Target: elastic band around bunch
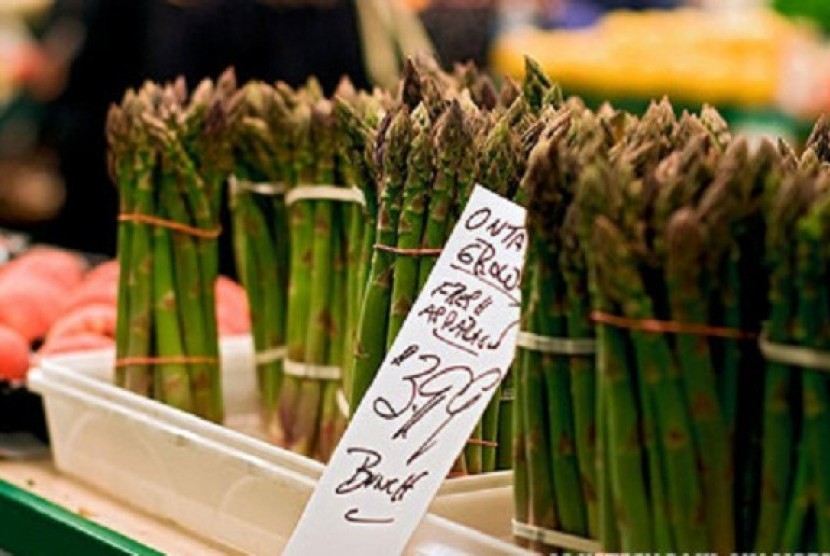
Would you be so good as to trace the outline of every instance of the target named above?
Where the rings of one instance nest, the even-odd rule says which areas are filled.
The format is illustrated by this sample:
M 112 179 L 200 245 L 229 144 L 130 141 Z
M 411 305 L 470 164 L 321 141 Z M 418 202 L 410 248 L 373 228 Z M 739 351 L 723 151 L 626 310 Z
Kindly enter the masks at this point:
M 526 349 L 533 351 L 550 354 L 565 355 L 592 355 L 596 353 L 596 341 L 592 339 L 583 339 L 551 337 L 539 335 L 530 332 L 522 331 L 517 334 L 517 346 Z
M 165 228 L 203 239 L 217 239 L 221 233 L 221 228 L 209 229 L 211 230 L 191 226 L 178 222 L 149 215 L 136 213 L 127 213 L 118 215 L 118 221 L 141 223 L 157 227 Z
M 237 192 L 241 190 L 249 191 L 260 195 L 273 196 L 284 195 L 288 188 L 284 182 L 254 182 L 247 180 L 238 179 L 234 174 L 229 177 L 229 186 L 233 192 Z
M 424 256 L 438 256 L 443 252 L 443 248 L 412 248 L 414 249 L 401 248 L 377 243 L 373 245 L 374 249 L 391 253 L 404 256 L 411 256 L 415 257 Z
M 498 442 L 489 441 L 475 438 L 469 438 L 466 443 L 467 445 L 478 446 L 493 448 L 498 448 Z
M 759 347 L 762 354 L 767 361 L 821 371 L 830 372 L 830 352 L 822 351 L 806 347 L 774 343 L 770 341 L 764 332 L 759 339 Z
M 285 205 L 289 206 L 301 200 L 324 200 L 354 203 L 365 206 L 365 197 L 362 191 L 355 187 L 340 187 L 332 185 L 303 185 L 292 188 L 290 188 L 285 195 Z
M 534 542 L 538 542 L 547 545 L 585 553 L 589 553 L 593 554 L 602 552 L 601 544 L 589 539 L 541 527 L 520 522 L 514 519 L 512 520 L 512 531 L 515 536 L 524 539 Z
M 256 352 L 254 356 L 254 361 L 256 365 L 264 365 L 285 359 L 287 351 L 285 346 L 277 346 L 271 348 Z
M 190 365 L 213 364 L 218 362 L 217 358 L 205 356 L 170 356 L 166 357 L 127 357 L 115 360 L 115 367 L 119 368 L 136 365 L 153 365 L 157 366 L 164 365 Z
M 285 359 L 283 365 L 283 370 L 284 374 L 295 377 L 317 380 L 339 380 L 342 375 L 342 369 L 338 366 L 332 366 L 316 365 L 303 362 L 297 362 L 289 359 Z
M 626 329 L 655 333 L 687 334 L 708 337 L 713 337 L 736 340 L 756 340 L 759 334 L 730 328 L 713 326 L 702 324 L 671 321 L 664 321 L 653 319 L 634 319 L 606 313 L 600 311 L 596 311 L 591 314 L 591 319 L 595 322 Z
M 343 417 L 349 418 L 350 414 L 350 408 L 349 403 L 344 392 L 342 388 L 337 390 L 336 397 L 336 402 L 339 410 Z

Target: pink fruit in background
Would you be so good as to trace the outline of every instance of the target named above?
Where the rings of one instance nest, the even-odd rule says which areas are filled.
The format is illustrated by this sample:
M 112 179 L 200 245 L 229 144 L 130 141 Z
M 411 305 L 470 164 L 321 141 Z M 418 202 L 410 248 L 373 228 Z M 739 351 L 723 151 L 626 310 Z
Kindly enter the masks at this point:
M 116 308 L 111 305 L 94 304 L 80 307 L 66 314 L 57 320 L 47 334 L 46 341 L 74 335 L 81 333 L 90 333 L 114 338 L 116 325 Z
M 105 349 L 114 347 L 115 343 L 112 338 L 92 333 L 87 332 L 52 339 L 44 344 L 37 354 L 40 356 L 53 355 L 76 352 Z
M 0 378 L 8 380 L 19 380 L 25 378 L 29 367 L 29 345 L 25 338 L 17 332 L 4 326 L 0 326 Z
M 0 274 L 0 287 L 7 282 L 14 282 L 36 277 L 67 289 L 76 287 L 83 280 L 86 264 L 81 257 L 63 250 L 45 247 L 37 247 L 9 263 Z
M 9 279 L 0 280 L 0 323 L 18 332 L 29 342 L 43 337 L 59 316 L 62 296 L 65 296 L 65 289 L 53 282 L 33 276 L 13 280 Z
M 246 293 L 241 285 L 226 277 L 220 276 L 216 283 L 216 309 L 218 326 L 220 335 L 244 334 L 250 332 L 250 316 Z

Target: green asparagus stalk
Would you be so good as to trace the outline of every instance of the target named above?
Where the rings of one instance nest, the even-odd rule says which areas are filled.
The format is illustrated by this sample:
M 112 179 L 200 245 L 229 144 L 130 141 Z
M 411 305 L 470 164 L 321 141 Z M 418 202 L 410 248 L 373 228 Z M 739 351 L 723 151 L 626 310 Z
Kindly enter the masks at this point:
M 442 248 L 450 232 L 447 224 L 454 196 L 458 190 L 461 173 L 472 173 L 470 166 L 473 159 L 473 148 L 472 139 L 465 125 L 462 110 L 458 103 L 454 102 L 435 124 L 433 145 L 435 152 L 435 178 L 430 196 L 426 222 L 421 249 L 437 249 Z M 420 262 L 418 284 L 418 292 L 424 287 L 437 258 L 432 256 L 424 256 Z
M 288 360 L 304 362 L 307 351 L 307 339 L 311 310 L 311 284 L 313 272 L 314 202 L 297 202 L 289 208 L 289 218 L 291 241 L 290 277 L 289 281 L 286 340 Z M 293 163 L 296 182 L 290 185 L 295 186 L 313 183 L 316 170 L 313 151 L 311 107 L 301 102 L 292 113 L 293 143 L 295 147 Z M 297 437 L 297 418 L 300 411 L 302 378 L 291 376 L 285 378 L 280 395 L 279 410 L 280 420 L 283 430 L 277 440 L 280 445 L 306 447 L 311 439 Z M 311 433 L 306 429 L 305 434 Z
M 541 354 L 535 351 L 520 349 L 521 404 L 520 408 L 523 427 L 521 432 L 517 431 L 523 437 L 525 450 L 522 459 L 517 453 L 514 458 L 517 463 L 523 459 L 527 470 L 527 508 L 522 513 L 526 514 L 526 523 L 555 531 L 560 523 L 556 505 L 550 502 L 553 489 L 553 480 L 551 472 L 551 450 L 550 439 L 547 433 L 546 413 L 539 408 L 545 408 L 547 395 L 541 361 Z M 538 257 L 535 264 L 525 267 L 532 280 L 529 290 L 530 296 L 526 303 L 522 302 L 527 308 L 523 313 L 523 329 L 536 328 L 531 324 L 539 321 L 540 302 L 531 292 L 541 291 L 539 271 L 541 266 Z
M 796 388 L 795 375 L 787 365 L 772 362 L 767 365 L 765 381 L 762 478 L 761 502 L 755 549 L 763 552 L 777 550 L 779 546 L 794 473 L 792 447 L 795 433 L 790 401 Z M 810 176 L 801 174 L 793 177 L 781 186 L 780 190 L 774 193 L 767 231 L 767 252 L 771 269 L 770 286 L 771 311 L 767 331 L 769 340 L 784 344 L 795 342 L 793 326 L 796 306 L 795 260 L 790 239 L 793 235 L 795 223 L 814 196 Z
M 359 322 L 361 303 L 370 265 L 377 221 L 378 204 L 377 177 L 375 168 L 371 163 L 370 147 L 375 143 L 374 131 L 367 120 L 343 98 L 336 97 L 334 107 L 338 123 L 338 130 L 341 155 L 354 183 L 363 193 L 366 205 L 362 213 L 357 206 L 352 208 L 349 236 L 349 275 L 347 288 L 348 304 L 346 329 L 344 333 L 347 341 L 344 347 L 344 363 L 343 386 L 346 399 L 350 399 L 354 361 L 353 352 Z M 364 98 L 363 102 L 374 104 Z
M 342 301 L 333 299 L 334 289 L 332 283 L 334 256 L 334 205 L 331 201 L 318 200 L 310 203 L 313 207 L 311 211 L 313 232 L 311 249 L 309 298 L 307 321 L 308 325 L 305 336 L 305 353 L 299 361 L 314 365 L 329 365 L 329 351 L 339 324 L 332 319 L 332 306 Z M 324 425 L 319 422 L 323 386 L 317 378 L 299 379 L 299 393 L 294 417 L 294 427 L 288 447 L 299 453 L 313 456 L 319 428 Z M 330 185 L 335 183 L 334 167 L 335 159 L 334 134 L 334 120 L 326 104 L 321 101 L 313 107 L 311 117 L 311 140 L 314 147 L 315 166 L 313 184 Z
M 146 357 L 152 350 L 152 272 L 153 266 L 152 229 L 125 220 L 120 226 L 119 254 L 121 268 L 118 301 L 117 357 L 121 359 Z M 150 214 L 154 212 L 152 175 L 154 162 L 154 155 L 140 119 L 142 113 L 145 109 L 145 100 L 128 91 L 123 103 L 123 108 L 112 107 L 108 120 L 108 136 L 113 167 L 116 171 L 123 214 Z M 154 392 L 150 366 L 146 364 L 131 364 L 118 369 L 117 384 L 141 395 L 150 396 Z
M 155 297 L 154 301 L 155 339 L 158 356 L 162 358 L 182 357 L 185 351 L 183 346 L 181 326 L 176 310 L 176 297 L 173 280 L 173 259 L 171 243 L 171 232 L 162 228 L 156 228 L 154 235 L 154 249 L 156 254 L 153 272 Z M 192 406 L 190 380 L 186 363 L 168 363 L 155 364 L 155 384 L 154 391 L 159 399 L 167 404 L 180 409 L 189 410 Z
M 718 397 L 715 373 L 711 363 L 711 355 L 707 338 L 680 333 L 676 340 L 678 359 L 683 375 L 684 389 L 691 412 L 692 424 L 698 445 L 704 447 L 699 453 L 703 489 L 706 497 L 705 511 L 710 535 L 710 546 L 719 553 L 732 552 L 735 548 L 733 494 L 731 482 L 731 447 Z M 703 302 L 707 297 L 701 270 L 705 266 L 704 254 L 706 239 L 700 223 L 690 209 L 681 209 L 675 213 L 668 225 L 666 233 L 669 246 L 666 273 L 673 321 L 696 323 L 712 322 Z
M 542 108 L 544 100 L 549 90 L 553 88 L 553 84 L 547 76 L 539 64 L 531 58 L 526 56 L 525 59 L 525 76 L 522 85 L 522 89 L 523 97 L 535 112 L 539 112 Z
M 571 389 L 575 440 L 580 479 L 587 520 L 586 537 L 600 538 L 599 510 L 598 506 L 599 492 L 597 463 L 598 459 L 596 442 L 599 419 L 597 412 L 597 385 L 594 358 L 590 356 L 579 355 L 570 357 Z M 587 285 L 587 261 L 579 240 L 579 223 L 580 219 L 576 205 L 572 204 L 564 219 L 562 251 L 559 259 L 566 287 L 567 337 L 579 339 L 589 339 L 594 337 L 594 328 L 589 319 L 590 301 Z
M 822 191 L 821 196 L 814 202 L 809 211 L 798 223 L 796 232 L 795 281 L 799 296 L 797 311 L 799 324 L 794 338 L 798 344 L 824 351 L 830 347 L 828 339 L 828 303 L 830 296 L 827 286 L 827 270 L 826 259 L 822 255 L 828 234 L 827 216 L 830 206 L 830 197 L 827 193 L 827 181 L 825 177 L 817 187 Z M 826 440 L 830 425 L 828 382 L 823 372 L 804 368 L 802 381 L 803 401 L 802 438 L 805 444 L 796 474 L 796 484 L 801 474 L 805 474 L 807 483 L 814 485 L 815 525 L 815 538 L 820 549 L 830 546 L 830 516 L 826 513 L 830 499 L 830 480 L 820 471 L 830 451 Z M 821 156 L 820 148 L 816 153 Z
M 407 172 L 402 195 L 402 207 L 398 223 L 397 248 L 403 250 L 415 250 L 421 246 L 424 227 L 426 204 L 432 185 L 434 169 L 431 144 L 432 125 L 425 105 L 419 104 L 411 114 L 412 140 L 406 163 Z M 392 278 L 392 300 L 387 329 L 386 348 L 388 350 L 401 328 L 418 293 L 418 275 L 421 256 L 400 255 L 396 258 Z
M 656 448 L 665 461 L 652 457 L 648 461 L 657 464 L 658 469 L 649 468 L 649 472 L 659 477 L 661 473 L 660 465 L 665 465 L 663 472 L 669 476 L 687 478 L 682 484 L 667 482 L 665 489 L 666 509 L 674 543 L 684 551 L 700 549 L 705 546 L 705 531 L 700 522 L 702 499 L 697 477 L 689 422 L 676 385 L 676 372 L 664 339 L 656 335 L 635 331 L 630 334 L 636 360 L 646 374 L 640 378 L 645 382 L 641 388 L 644 403 L 653 407 Z M 626 241 L 609 221 L 599 218 L 595 224 L 592 246 L 596 251 L 596 264 L 601 268 L 604 281 L 600 286 L 620 307 L 627 317 L 638 319 L 653 318 L 653 307 L 644 290 Z M 668 538 L 661 538 L 657 527 L 655 540 L 660 543 L 671 542 Z M 625 535 L 622 548 L 627 549 Z M 662 510 L 657 506 L 655 513 Z M 640 550 L 633 545 L 631 549 Z M 621 477 L 624 482 L 629 478 Z
M 344 350 L 352 345 L 343 336 L 347 327 L 347 305 L 346 301 L 348 276 L 350 272 L 346 242 L 345 216 L 352 207 L 342 205 L 335 208 L 332 239 L 332 247 L 334 254 L 332 288 L 332 298 L 329 333 L 330 337 L 328 364 L 333 366 L 341 365 L 345 358 Z M 326 463 L 333 453 L 345 428 L 347 415 L 342 412 L 337 401 L 338 392 L 342 390 L 343 379 L 336 381 L 332 380 L 324 382 L 320 422 L 320 435 L 318 453 L 318 459 Z
M 806 531 L 809 513 L 813 509 L 814 501 L 813 487 L 815 474 L 813 467 L 813 460 L 809 455 L 809 450 L 802 444 L 798 449 L 797 456 L 798 466 L 796 470 L 793 486 L 793 492 L 782 527 L 782 535 L 778 545 L 782 551 L 797 551 L 807 544 L 807 535 Z
M 355 360 L 351 391 L 350 407 L 355 410 L 379 368 L 385 354 L 395 257 L 392 253 L 382 250 L 375 250 L 372 257 L 371 271 L 364 296 L 355 350 Z M 397 244 L 398 226 L 402 201 L 401 196 L 407 173 L 406 161 L 413 133 L 408 109 L 403 107 L 388 116 L 387 126 L 381 128 L 379 155 L 383 187 L 377 222 L 377 243 L 384 245 L 393 245 Z
M 511 441 L 513 477 L 513 493 L 514 519 L 520 523 L 530 523 L 530 510 L 531 492 L 530 487 L 531 475 L 527 457 L 528 449 L 527 427 L 525 421 L 525 411 L 528 401 L 525 397 L 524 385 L 527 381 L 523 372 L 528 368 L 520 362 L 514 365 L 512 376 L 515 399 L 511 405 L 512 421 Z M 527 311 L 530 287 L 531 283 L 527 274 L 533 270 L 526 267 L 523 276 L 522 292 L 522 318 L 523 326 L 527 321 Z M 517 348 L 517 358 L 527 356 L 521 350 Z M 523 542 L 524 547 L 528 544 Z

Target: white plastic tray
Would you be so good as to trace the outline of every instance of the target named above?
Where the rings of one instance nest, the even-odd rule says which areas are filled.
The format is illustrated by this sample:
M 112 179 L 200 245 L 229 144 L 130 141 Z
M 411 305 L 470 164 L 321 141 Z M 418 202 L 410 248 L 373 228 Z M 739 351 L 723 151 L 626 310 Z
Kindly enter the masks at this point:
M 456 478 L 445 481 L 430 508 L 431 513 L 453 521 L 507 542 L 512 542 L 511 521 L 513 517 L 512 472 L 500 472 L 474 476 Z
M 223 377 L 228 427 L 216 425 L 113 386 L 110 382 L 113 354 L 107 351 L 45 360 L 29 377 L 30 387 L 43 395 L 55 461 L 60 470 L 138 508 L 174 522 L 198 536 L 248 554 L 275 554 L 286 543 L 323 469 L 322 465 L 232 429 L 250 429 L 257 410 L 249 338 L 223 341 Z M 407 554 L 520 554 L 522 549 L 479 531 L 490 530 L 496 507 L 484 512 L 490 520 L 472 523 L 467 504 L 453 504 L 475 493 L 484 484 L 499 485 L 497 489 L 509 488 L 509 473 L 491 477 L 450 480 L 435 503 L 443 512 L 481 530 L 477 530 L 431 514 L 425 517 L 407 547 Z M 506 508 L 501 498 L 498 516 Z M 509 512 L 502 528 L 509 528 Z

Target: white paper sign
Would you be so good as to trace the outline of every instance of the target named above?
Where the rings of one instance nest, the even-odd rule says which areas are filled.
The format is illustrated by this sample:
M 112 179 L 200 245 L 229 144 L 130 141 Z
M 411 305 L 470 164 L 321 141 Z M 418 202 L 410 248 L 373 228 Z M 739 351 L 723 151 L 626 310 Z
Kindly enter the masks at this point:
M 527 237 L 524 225 L 525 209 L 481 187 L 476 187 L 444 250 L 325 471 L 284 553 L 290 556 L 337 554 L 386 555 L 401 554 L 513 360 L 520 315 L 520 283 Z

